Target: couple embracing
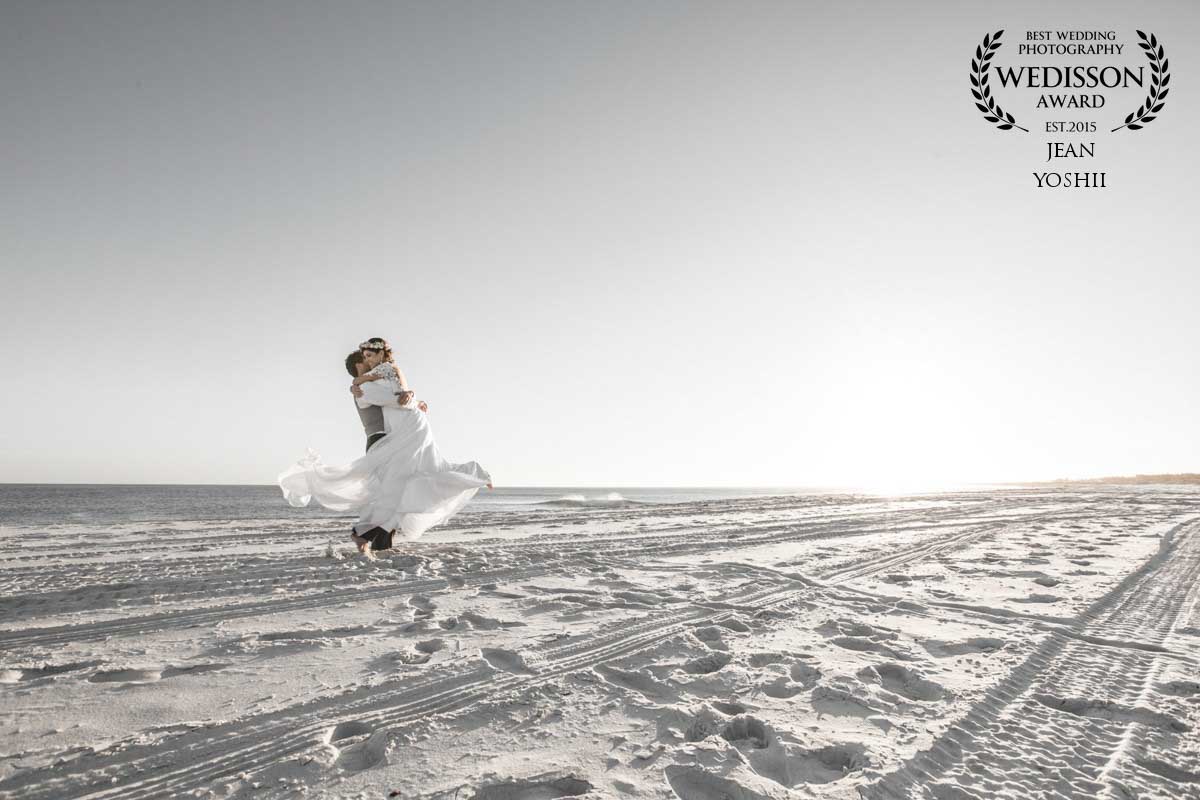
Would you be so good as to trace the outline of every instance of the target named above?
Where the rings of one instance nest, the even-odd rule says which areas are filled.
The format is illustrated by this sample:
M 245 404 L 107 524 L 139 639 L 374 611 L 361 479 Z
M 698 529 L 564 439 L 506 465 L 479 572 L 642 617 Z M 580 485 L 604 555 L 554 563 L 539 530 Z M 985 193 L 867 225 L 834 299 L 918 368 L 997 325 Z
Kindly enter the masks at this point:
M 391 547 L 395 535 L 411 541 L 460 510 L 482 486 L 491 488 L 491 477 L 477 462 L 450 463 L 439 454 L 428 420 L 426 403 L 416 401 L 395 361 L 389 344 L 377 336 L 362 343 L 346 360 L 346 368 L 354 378 L 351 388 L 367 437 L 367 452 L 360 458 L 344 466 L 327 466 L 313 453 L 281 474 L 278 482 L 289 504 L 304 507 L 314 500 L 329 510 L 360 513 L 350 536 L 363 554 Z

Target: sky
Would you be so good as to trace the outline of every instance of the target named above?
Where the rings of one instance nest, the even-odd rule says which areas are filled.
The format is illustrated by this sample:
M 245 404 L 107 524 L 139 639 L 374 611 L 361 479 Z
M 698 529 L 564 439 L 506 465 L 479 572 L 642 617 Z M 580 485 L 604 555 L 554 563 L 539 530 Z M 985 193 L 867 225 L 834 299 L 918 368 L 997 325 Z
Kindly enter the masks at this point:
M 816 486 L 1022 480 L 1200 470 L 1200 273 L 1196 265 L 1199 9 L 1192 3 L 986 3 L 618 2 L 45 2 L 0 0 L 0 270 L 0 482 L 269 483 L 311 446 L 332 464 L 358 457 L 364 441 L 341 361 L 366 336 L 388 337 L 448 459 L 480 461 L 501 485 Z M 1006 64 L 1055 63 L 1014 55 L 1026 29 L 1116 30 L 1132 51 L 1135 28 L 1158 33 L 1172 62 L 1172 97 L 1144 130 L 1060 138 L 1097 141 L 1097 158 L 1060 167 L 1107 171 L 1106 190 L 1037 190 L 1048 135 L 995 130 L 972 105 L 969 60 L 984 33 L 1004 27 Z M 1141 101 L 1134 89 L 1111 95 L 1112 112 L 1061 118 L 1117 120 Z M 1002 97 L 1020 120 L 1039 122 L 1030 92 Z

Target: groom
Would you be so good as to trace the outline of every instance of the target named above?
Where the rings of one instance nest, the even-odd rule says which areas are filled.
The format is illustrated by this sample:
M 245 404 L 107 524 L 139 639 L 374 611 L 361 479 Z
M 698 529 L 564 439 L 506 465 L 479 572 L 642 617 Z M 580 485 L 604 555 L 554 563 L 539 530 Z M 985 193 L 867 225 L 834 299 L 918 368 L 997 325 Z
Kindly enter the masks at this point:
M 397 394 L 393 393 L 385 382 L 377 381 L 356 385 L 351 385 L 350 390 L 356 399 L 356 406 L 367 438 L 366 443 L 367 451 L 387 433 L 382 408 L 387 407 L 399 408 L 407 405 L 413 396 L 413 392 L 407 391 Z M 351 377 L 359 377 L 367 371 L 362 350 L 351 352 L 345 359 L 345 366 Z M 428 412 L 428 407 L 425 401 L 418 401 L 417 408 L 423 412 Z
M 366 437 L 366 447 L 367 451 L 386 434 L 386 430 L 382 408 L 386 406 L 401 407 L 400 398 L 390 390 L 386 382 L 376 381 L 350 387 L 356 398 L 356 405 Z M 359 377 L 367 371 L 361 349 L 348 354 L 345 361 L 346 369 L 352 378 Z M 411 392 L 407 392 L 403 399 L 406 404 L 411 397 Z
M 356 405 L 366 437 L 366 451 L 370 450 L 387 432 L 383 412 L 385 406 L 399 408 L 410 402 L 413 392 L 403 392 L 401 396 L 393 393 L 386 381 L 375 381 L 356 386 L 352 385 L 350 390 L 356 399 Z M 360 546 L 369 542 L 371 551 L 391 549 L 394 532 L 377 526 L 360 532 L 356 525 L 352 530 L 351 539 Z M 357 350 L 346 356 L 345 365 L 352 378 L 360 376 L 367 370 L 361 350 Z M 417 406 L 422 412 L 427 411 L 427 405 L 422 400 Z

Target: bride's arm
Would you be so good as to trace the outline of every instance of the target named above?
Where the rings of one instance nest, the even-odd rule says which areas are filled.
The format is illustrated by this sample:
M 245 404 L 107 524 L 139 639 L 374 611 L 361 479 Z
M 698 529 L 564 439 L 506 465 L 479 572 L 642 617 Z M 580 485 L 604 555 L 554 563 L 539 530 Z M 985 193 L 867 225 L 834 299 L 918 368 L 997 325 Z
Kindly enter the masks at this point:
M 405 407 L 409 406 L 414 396 L 413 392 L 409 389 L 403 372 L 396 366 L 397 381 L 399 385 L 398 389 L 396 393 L 398 402 L 401 407 Z

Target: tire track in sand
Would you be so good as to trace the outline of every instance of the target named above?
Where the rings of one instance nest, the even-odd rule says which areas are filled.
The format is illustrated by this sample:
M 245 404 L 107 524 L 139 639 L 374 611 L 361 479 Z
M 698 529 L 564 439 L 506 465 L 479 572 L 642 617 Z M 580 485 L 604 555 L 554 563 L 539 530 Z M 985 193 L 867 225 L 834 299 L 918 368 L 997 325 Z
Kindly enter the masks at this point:
M 7 650 L 36 647 L 52 647 L 119 636 L 134 636 L 164 630 L 175 630 L 234 619 L 305 610 L 327 605 L 334 590 L 326 579 L 318 583 L 321 593 L 146 614 L 91 623 L 0 631 L 0 648 Z M 602 552 L 606 558 L 679 556 L 712 548 L 712 540 L 723 532 L 709 530 L 692 534 L 646 537 L 606 537 L 566 543 L 556 541 L 520 546 L 514 549 L 533 564 L 464 574 L 460 578 L 465 586 L 505 581 L 524 580 L 549 573 L 588 552 Z M 827 521 L 812 525 L 785 524 L 765 525 L 747 530 L 743 527 L 735 530 L 745 535 L 731 541 L 732 546 L 741 547 L 868 535 L 881 532 L 876 519 Z M 391 598 L 448 588 L 451 584 L 445 577 L 353 588 L 356 601 Z M 918 511 L 892 521 L 887 530 L 943 530 L 958 517 L 938 514 L 932 520 Z M 1013 520 L 1025 519 L 1026 515 L 1016 515 Z
M 792 585 L 765 588 L 753 585 L 717 606 L 694 605 L 668 614 L 652 614 L 633 623 L 621 622 L 574 638 L 553 642 L 522 653 L 533 674 L 514 674 L 483 665 L 390 689 L 370 686 L 345 694 L 323 698 L 268 714 L 170 736 L 149 745 L 123 745 L 69 761 L 21 772 L 0 783 L 0 797 L 45 800 L 67 797 L 112 798 L 139 800 L 174 796 L 203 787 L 216 780 L 261 769 L 328 743 L 333 730 L 346 723 L 374 731 L 415 723 L 431 715 L 462 711 L 500 692 L 536 684 L 650 647 L 697 625 L 712 624 L 745 610 L 775 608 L 793 601 L 803 592 Z
M 984 695 L 955 725 L 898 769 L 859 789 L 866 800 L 922 798 L 969 800 L 1001 796 L 1038 797 L 1136 797 L 1142 791 L 1178 793 L 1182 785 L 1185 796 L 1200 797 L 1195 765 L 1164 765 L 1145 756 L 1152 741 L 1160 752 L 1178 752 L 1179 738 L 1196 734 L 1160 695 L 1156 708 L 1154 684 L 1170 655 L 1167 647 L 1200 579 L 1200 523 L 1194 519 L 1177 525 L 1165 535 L 1159 552 L 1081 615 L 1079 630 L 1086 639 L 1053 630 L 1023 663 Z

